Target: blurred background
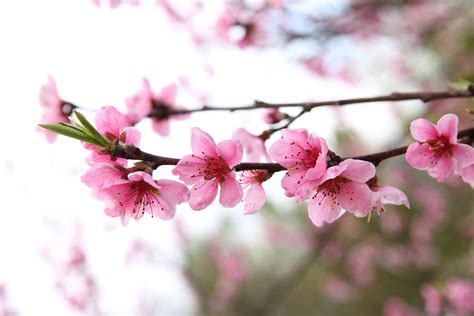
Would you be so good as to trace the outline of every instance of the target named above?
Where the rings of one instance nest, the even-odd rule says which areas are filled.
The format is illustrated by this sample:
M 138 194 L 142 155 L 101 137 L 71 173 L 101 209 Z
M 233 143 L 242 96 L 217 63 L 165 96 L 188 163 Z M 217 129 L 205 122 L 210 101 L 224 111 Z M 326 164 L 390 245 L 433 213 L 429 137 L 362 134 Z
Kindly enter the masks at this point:
M 61 98 L 94 110 L 110 104 L 125 112 L 125 99 L 140 89 L 142 78 L 148 78 L 155 91 L 172 82 L 179 86 L 177 102 L 190 109 L 205 104 L 224 106 L 251 105 L 254 99 L 269 102 L 321 101 L 411 91 L 445 90 L 474 80 L 474 3 L 470 0 L 357 0 L 153 1 L 27 0 L 0 2 L 0 103 L 1 148 L 0 163 L 0 315 L 435 315 L 473 315 L 474 279 L 474 198 L 468 185 L 456 179 L 441 185 L 422 172 L 414 172 L 401 156 L 384 162 L 377 168 L 381 184 L 398 187 L 408 195 L 412 209 L 388 206 L 380 216 L 372 216 L 371 221 L 348 216 L 320 229 L 311 224 L 305 207 L 284 196 L 279 174 L 264 184 L 268 202 L 258 214 L 244 216 L 242 206 L 225 210 L 217 203 L 198 213 L 181 204 L 175 219 L 166 222 L 147 216 L 124 227 L 117 218 L 106 217 L 101 202 L 93 199 L 79 177 L 89 168 L 84 160 L 88 153 L 75 141 L 60 136 L 52 145 L 36 129 L 42 113 L 37 94 L 50 73 L 55 78 Z M 365 154 L 411 143 L 409 121 L 422 116 L 434 122 L 445 113 L 458 113 L 461 128 L 472 127 L 472 119 L 465 109 L 473 109 L 472 101 L 460 99 L 422 103 L 418 101 L 350 105 L 342 108 L 318 108 L 296 121 L 292 127 L 303 127 L 327 139 L 330 148 L 341 156 Z M 170 137 L 164 138 L 154 133 L 146 120 L 137 126 L 143 135 L 141 149 L 160 155 L 178 157 L 190 153 L 190 128 L 197 125 L 219 141 L 231 138 L 233 131 L 242 126 L 256 136 L 269 127 L 262 119 L 263 110 L 239 112 L 197 112 L 186 121 L 172 121 Z M 155 171 L 155 178 L 174 178 L 168 166 Z M 83 111 L 93 121 L 94 111 Z M 267 144 L 280 137 L 275 133 Z

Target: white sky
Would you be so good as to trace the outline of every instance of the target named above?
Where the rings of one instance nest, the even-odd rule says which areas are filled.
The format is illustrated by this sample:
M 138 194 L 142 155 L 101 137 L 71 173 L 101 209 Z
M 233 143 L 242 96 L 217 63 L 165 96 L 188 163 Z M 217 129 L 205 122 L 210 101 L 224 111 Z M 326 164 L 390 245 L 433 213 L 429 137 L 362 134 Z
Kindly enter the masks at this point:
M 181 76 L 187 76 L 196 87 L 211 95 L 211 104 L 226 105 L 246 104 L 256 99 L 278 102 L 334 99 L 385 93 L 376 86 L 362 85 L 351 87 L 332 81 L 317 79 L 286 62 L 287 56 L 275 51 L 266 52 L 263 56 L 251 51 L 241 51 L 234 49 L 208 49 L 206 56 L 196 51 L 186 33 L 169 23 L 160 11 L 151 7 L 137 9 L 125 6 L 116 10 L 98 9 L 88 0 L 0 1 L 0 129 L 2 137 L 0 153 L 0 215 L 0 282 L 7 285 L 11 304 L 22 315 L 72 315 L 53 288 L 54 272 L 38 254 L 46 246 L 61 250 L 74 236 L 71 231 L 76 220 L 83 224 L 83 236 L 93 272 L 99 278 L 103 312 L 107 315 L 135 315 L 139 294 L 148 288 L 158 301 L 163 315 L 187 314 L 193 308 L 190 297 L 172 266 L 181 260 L 173 237 L 174 223 L 144 217 L 139 223 L 133 222 L 123 229 L 119 220 L 106 217 L 102 212 L 103 204 L 90 197 L 90 190 L 78 179 L 87 169 L 84 159 L 87 153 L 77 142 L 60 137 L 54 145 L 48 145 L 43 136 L 34 131 L 42 113 L 38 101 L 38 91 L 50 72 L 56 79 L 60 95 L 75 103 L 97 109 L 104 105 L 114 105 L 123 110 L 123 100 L 140 88 L 142 77 L 148 77 L 156 90 Z M 189 153 L 189 127 L 198 126 L 207 131 L 218 141 L 229 138 L 234 129 L 243 126 L 256 133 L 264 128 L 260 120 L 261 113 L 199 113 L 186 121 L 171 123 L 171 137 L 163 139 L 152 132 L 147 121 L 138 125 L 143 134 L 143 149 L 154 153 L 176 157 Z M 395 119 L 382 104 L 364 106 L 365 112 L 353 107 L 346 109 L 349 122 L 364 135 L 370 135 L 373 147 L 384 145 L 387 136 L 399 132 Z M 223 213 L 243 222 L 246 227 L 256 227 L 260 216 L 241 217 L 242 209 L 222 210 L 217 204 L 205 211 L 195 213 L 185 206 L 179 208 L 178 215 L 194 233 L 205 233 L 218 224 L 218 220 Z M 122 258 L 134 238 L 142 238 L 154 243 L 162 257 L 155 266 L 125 266 Z M 335 122 L 333 111 L 321 109 L 300 120 L 294 127 L 305 126 L 330 139 Z M 275 176 L 266 188 L 271 199 L 280 199 L 283 191 L 279 187 L 279 178 Z M 211 65 L 217 74 L 215 78 L 208 78 L 203 68 L 203 62 Z M 169 169 L 163 168 L 155 177 L 169 176 Z M 282 205 L 295 205 L 289 200 L 284 200 Z M 366 122 L 373 117 L 378 117 L 372 124 Z M 45 221 L 59 224 L 57 229 Z

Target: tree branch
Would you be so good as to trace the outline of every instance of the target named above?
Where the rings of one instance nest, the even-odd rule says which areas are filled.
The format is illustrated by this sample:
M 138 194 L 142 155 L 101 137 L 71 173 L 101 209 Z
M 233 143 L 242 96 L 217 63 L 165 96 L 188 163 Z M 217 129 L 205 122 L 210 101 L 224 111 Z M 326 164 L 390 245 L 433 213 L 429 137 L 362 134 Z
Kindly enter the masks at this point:
M 106 149 L 104 153 L 109 154 L 114 157 L 118 157 L 135 160 L 140 160 L 148 162 L 155 169 L 163 165 L 176 165 L 180 159 L 160 156 L 155 155 L 141 151 L 139 148 L 129 144 L 117 145 L 109 149 Z M 367 161 L 377 165 L 384 160 L 397 156 L 405 154 L 408 146 L 405 146 L 397 148 L 367 155 L 342 158 L 342 160 L 349 159 L 349 158 Z M 254 170 L 266 170 L 270 172 L 277 172 L 286 170 L 286 168 L 277 163 L 242 162 L 234 167 L 235 171 Z M 474 140 L 474 127 L 468 129 L 462 130 L 458 132 L 458 140 L 463 143 L 471 144 Z
M 389 101 L 396 101 L 419 100 L 425 103 L 440 99 L 467 98 L 474 97 L 474 85 L 471 84 L 466 90 L 452 91 L 422 92 L 394 93 L 388 95 L 369 97 L 346 99 L 328 101 L 314 102 L 290 103 L 269 103 L 256 100 L 253 105 L 246 105 L 233 107 L 221 106 L 211 106 L 205 105 L 198 109 L 180 110 L 170 110 L 168 115 L 176 115 L 210 111 L 237 111 L 274 108 L 290 107 L 301 107 L 307 112 L 317 107 L 328 106 L 342 106 L 351 104 L 366 103 Z M 297 117 L 302 115 L 301 112 Z

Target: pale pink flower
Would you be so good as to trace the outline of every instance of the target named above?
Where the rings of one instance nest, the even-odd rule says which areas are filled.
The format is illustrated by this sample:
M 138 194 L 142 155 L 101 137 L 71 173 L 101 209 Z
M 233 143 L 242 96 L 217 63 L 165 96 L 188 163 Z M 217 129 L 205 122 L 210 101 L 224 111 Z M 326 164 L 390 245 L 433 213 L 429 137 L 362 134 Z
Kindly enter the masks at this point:
M 347 211 L 352 213 L 358 217 L 363 217 L 368 215 L 372 208 L 372 192 L 366 183 L 370 179 L 374 177 L 376 171 L 374 165 L 365 161 L 350 159 L 346 159 L 338 165 L 328 168 L 325 173 L 320 179 L 307 181 L 300 187 L 296 193 L 296 197 L 297 201 L 301 201 L 311 196 L 308 206 L 309 217 L 316 226 L 321 226 L 325 223 L 331 223 L 340 217 Z
M 266 160 L 270 162 L 272 160 L 269 156 L 265 147 L 264 141 L 261 137 L 253 135 L 243 128 L 240 128 L 234 131 L 232 139 L 240 142 L 241 143 L 249 161 L 252 162 L 259 162 L 262 155 Z
M 379 214 L 384 211 L 384 204 L 400 205 L 404 205 L 408 208 L 410 208 L 409 202 L 407 196 L 400 190 L 396 188 L 389 186 L 379 186 L 376 184 L 376 180 L 369 180 L 368 184 L 370 189 L 372 190 L 372 195 L 371 200 L 372 206 L 372 210 L 377 212 Z
M 147 79 L 143 79 L 143 85 L 141 90 L 135 95 L 126 99 L 126 104 L 128 109 L 127 118 L 134 124 L 147 117 L 151 117 L 153 130 L 162 136 L 167 136 L 170 130 L 169 123 L 170 116 L 171 118 L 179 120 L 189 118 L 188 114 L 175 115 L 171 113 L 174 111 L 183 110 L 185 109 L 175 104 L 175 102 L 177 91 L 177 87 L 175 84 L 171 84 L 163 88 L 159 95 L 153 92 Z
M 257 45 L 263 42 L 267 36 L 265 29 L 265 15 L 256 13 L 250 16 L 243 16 L 243 11 L 239 8 L 233 8 L 225 11 L 219 18 L 216 26 L 217 34 L 225 43 L 235 43 L 242 49 L 253 45 Z
M 212 137 L 198 128 L 193 128 L 192 131 L 191 143 L 193 154 L 188 155 L 181 159 L 173 170 L 173 174 L 178 175 L 185 184 L 189 185 L 193 185 L 189 202 L 190 206 L 195 210 L 202 210 L 213 202 L 217 194 L 219 185 L 221 188 L 219 203 L 225 207 L 234 207 L 241 201 L 243 193 L 240 185 L 235 178 L 235 172 L 232 168 L 241 161 L 243 152 L 242 147 L 240 143 L 232 140 L 221 141 L 217 146 Z
M 274 124 L 278 123 L 284 119 L 285 119 L 289 116 L 288 115 L 279 111 L 279 109 L 275 108 L 269 108 L 265 110 L 265 112 L 262 117 L 263 121 L 268 124 Z
M 327 162 L 326 163 L 328 148 L 325 140 L 312 134 L 310 135 L 306 129 L 284 129 L 282 132 L 282 138 L 274 143 L 269 150 L 270 156 L 281 165 L 288 169 L 281 183 L 287 196 L 294 196 L 296 191 L 304 181 L 311 180 L 315 180 L 323 176 L 326 170 Z
M 334 276 L 327 279 L 324 284 L 323 290 L 326 296 L 337 302 L 348 302 L 352 300 L 356 296 L 356 292 L 353 286 L 351 286 L 348 282 L 341 278 Z
M 248 188 L 243 200 L 244 204 L 244 210 L 245 214 L 254 214 L 262 208 L 265 203 L 265 192 L 263 188 L 262 183 L 270 178 L 272 174 L 264 170 L 249 170 L 241 172 L 240 182 L 242 185 L 243 189 Z
M 428 170 L 429 174 L 440 182 L 445 182 L 457 169 L 459 170 L 474 163 L 474 149 L 470 146 L 466 144 L 457 144 L 458 117 L 453 114 L 447 114 L 440 118 L 436 126 L 425 119 L 418 119 L 412 122 L 410 127 L 412 136 L 419 142 L 410 145 L 407 150 L 406 157 L 407 162 L 413 167 L 420 170 Z
M 442 308 L 442 297 L 439 291 L 434 286 L 430 284 L 426 284 L 421 288 L 422 295 L 424 299 L 425 305 L 425 311 L 426 311 L 428 315 L 440 315 Z
M 474 312 L 474 286 L 472 282 L 467 280 L 461 279 L 452 279 L 447 283 L 446 288 L 446 296 L 449 302 L 458 314 L 459 313 L 462 315 L 466 315 L 469 313 Z
M 115 108 L 111 106 L 105 106 L 97 114 L 95 119 L 96 127 L 100 134 L 104 136 L 110 143 L 115 143 L 130 144 L 138 146 L 141 138 L 141 133 L 136 128 L 129 126 L 131 125 L 128 119 Z M 111 157 L 108 155 L 104 155 L 100 154 L 101 148 L 96 146 L 84 143 L 85 147 L 93 152 L 88 161 L 90 164 L 104 161 L 110 161 Z M 123 165 L 126 165 L 126 159 L 118 158 L 117 161 Z
M 114 9 L 125 3 L 128 3 L 134 6 L 138 6 L 140 3 L 140 1 L 138 0 L 126 0 L 128 1 L 122 0 L 93 0 L 94 4 L 98 7 L 104 6 L 108 6 L 113 9 Z
M 40 93 L 39 99 L 44 111 L 41 120 L 40 124 L 55 124 L 63 122 L 69 123 L 70 121 L 68 117 L 72 114 L 74 107 L 73 105 L 62 100 L 59 96 L 57 89 L 56 84 L 52 76 L 50 74 L 48 77 L 48 82 L 41 88 Z M 47 139 L 50 143 L 54 142 L 58 134 L 43 128 L 38 128 L 38 131 L 44 133 Z
M 126 225 L 131 217 L 139 220 L 146 212 L 161 219 L 166 220 L 172 219 L 175 215 L 176 209 L 176 205 L 188 201 L 189 197 L 189 191 L 186 186 L 176 181 L 164 179 L 158 180 L 154 180 L 150 174 L 141 171 L 128 174 L 128 182 L 111 186 L 104 190 L 108 197 L 107 199 L 108 205 L 105 211 L 106 214 L 113 217 L 120 216 L 122 220 L 123 225 Z

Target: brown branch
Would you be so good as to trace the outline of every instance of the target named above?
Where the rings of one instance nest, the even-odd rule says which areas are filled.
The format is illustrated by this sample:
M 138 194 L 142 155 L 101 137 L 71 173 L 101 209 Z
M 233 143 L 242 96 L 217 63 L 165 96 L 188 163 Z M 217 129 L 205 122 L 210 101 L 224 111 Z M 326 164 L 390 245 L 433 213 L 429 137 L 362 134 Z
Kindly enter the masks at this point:
M 328 101 L 314 102 L 290 103 L 269 103 L 256 100 L 253 105 L 246 105 L 233 107 L 221 106 L 211 106 L 205 105 L 198 109 L 178 110 L 173 110 L 169 111 L 168 115 L 176 115 L 209 111 L 233 111 L 261 109 L 290 107 L 300 107 L 307 112 L 317 107 L 328 106 L 342 106 L 351 104 L 366 103 L 389 101 L 396 101 L 419 100 L 425 103 L 435 100 L 442 99 L 465 98 L 474 97 L 474 85 L 471 84 L 466 90 L 452 91 L 422 92 L 394 93 L 382 96 L 369 97 L 346 99 Z M 300 116 L 303 114 L 301 113 L 296 116 Z
M 117 145 L 105 152 L 114 157 L 119 157 L 128 159 L 145 161 L 150 163 L 153 168 L 157 168 L 163 165 L 176 165 L 181 159 L 159 156 L 144 152 L 132 145 L 128 144 L 124 145 Z M 351 158 L 370 162 L 377 165 L 384 160 L 406 153 L 408 146 L 404 146 L 398 148 L 362 156 L 347 157 L 342 159 L 342 160 Z M 242 162 L 234 167 L 235 171 L 254 170 L 266 170 L 270 172 L 277 172 L 286 170 L 286 168 L 277 163 Z M 468 129 L 462 130 L 458 132 L 458 138 L 460 142 L 467 143 L 472 143 L 474 140 L 474 127 Z

